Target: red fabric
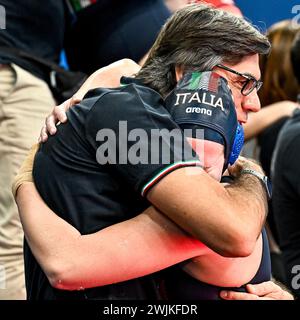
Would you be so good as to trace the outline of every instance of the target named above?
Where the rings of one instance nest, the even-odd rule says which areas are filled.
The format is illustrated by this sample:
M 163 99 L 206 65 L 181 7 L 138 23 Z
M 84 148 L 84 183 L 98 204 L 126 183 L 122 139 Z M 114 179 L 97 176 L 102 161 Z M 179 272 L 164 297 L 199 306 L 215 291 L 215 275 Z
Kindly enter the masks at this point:
M 216 7 L 216 8 L 228 11 L 238 16 L 243 16 L 241 11 L 240 10 L 235 4 L 233 0 L 191 0 L 190 3 L 199 3 L 204 2 L 209 3 Z

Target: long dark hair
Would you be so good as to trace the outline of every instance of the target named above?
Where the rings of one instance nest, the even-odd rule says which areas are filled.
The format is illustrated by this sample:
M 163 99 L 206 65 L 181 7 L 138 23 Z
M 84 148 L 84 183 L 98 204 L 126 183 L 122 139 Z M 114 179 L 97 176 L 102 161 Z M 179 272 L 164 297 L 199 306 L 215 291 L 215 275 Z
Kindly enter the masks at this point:
M 296 35 L 300 31 L 300 26 L 291 20 L 285 20 L 275 24 L 269 28 L 267 35 L 272 46 L 269 56 L 262 56 L 260 60 L 260 66 L 262 74 L 263 86 L 259 93 L 260 100 L 263 107 L 270 104 L 285 100 L 297 101 L 298 91 L 298 83 L 293 71 L 290 54 L 292 45 Z

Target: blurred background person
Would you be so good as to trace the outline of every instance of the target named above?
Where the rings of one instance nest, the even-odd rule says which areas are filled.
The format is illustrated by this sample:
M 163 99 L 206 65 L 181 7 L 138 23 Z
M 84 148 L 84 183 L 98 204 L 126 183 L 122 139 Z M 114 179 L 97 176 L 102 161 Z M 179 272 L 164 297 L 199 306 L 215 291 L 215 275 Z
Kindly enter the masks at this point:
M 267 175 L 270 175 L 270 166 L 272 154 L 274 149 L 278 134 L 283 125 L 297 105 L 297 98 L 299 90 L 297 80 L 294 74 L 291 61 L 291 47 L 297 33 L 300 29 L 300 25 L 296 24 L 290 20 L 285 20 L 275 24 L 268 29 L 267 35 L 272 47 L 270 54 L 265 57 L 261 57 L 260 66 L 262 74 L 262 80 L 264 84 L 259 93 L 262 108 L 277 103 L 282 110 L 282 118 L 277 121 L 263 130 L 258 139 L 260 147 L 260 154 L 259 159 Z
M 276 225 L 279 235 L 279 242 L 283 257 L 288 286 L 299 299 L 300 295 L 300 217 L 299 213 L 300 209 L 300 150 L 300 109 L 294 111 L 292 118 L 287 121 L 280 132 L 274 153 L 272 161 L 273 201 L 272 199 L 273 211 Z M 299 84 L 300 84 L 300 33 L 299 31 L 291 50 L 291 59 L 294 72 Z
M 0 30 L 0 184 L 0 266 L 5 277 L 5 285 L 0 290 L 0 300 L 7 299 L 25 299 L 25 287 L 23 257 L 23 233 L 16 206 L 11 191 L 12 181 L 32 144 L 34 143 L 46 116 L 50 111 L 55 103 L 51 92 L 46 82 L 49 75 L 42 67 L 31 60 L 23 57 L 15 50 L 21 50 L 32 55 L 58 63 L 62 48 L 66 21 L 66 9 L 64 1 L 52 0 L 46 1 L 42 4 L 38 1 L 16 0 L 0 0 L 1 8 L 5 8 L 5 16 L 6 24 L 5 29 Z
M 163 0 L 136 0 L 124 1 L 112 0 L 88 1 L 70 0 L 73 10 L 74 20 L 70 29 L 66 35 L 65 51 L 68 64 L 72 70 L 78 70 L 90 74 L 96 70 L 111 63 L 124 58 L 129 58 L 137 62 L 141 60 L 149 50 L 154 42 L 162 26 L 170 15 L 170 11 L 166 6 Z
M 262 74 L 262 80 L 264 84 L 260 90 L 259 95 L 263 111 L 267 107 L 274 110 L 272 115 L 270 114 L 269 120 L 276 120 L 265 128 L 258 136 L 258 144 L 260 148 L 259 156 L 259 160 L 266 174 L 270 177 L 270 168 L 271 160 L 279 132 L 284 124 L 297 106 L 297 97 L 299 90 L 297 80 L 294 74 L 291 59 L 291 47 L 297 33 L 300 29 L 300 25 L 296 24 L 291 20 L 285 20 L 272 25 L 268 30 L 267 34 L 272 46 L 270 54 L 265 57 L 261 57 L 260 65 Z M 273 276 L 278 280 L 285 283 L 285 275 L 279 248 L 277 244 L 278 242 L 278 233 L 275 226 L 271 200 L 269 203 L 269 212 L 267 220 L 268 224 L 268 233 L 270 244 Z

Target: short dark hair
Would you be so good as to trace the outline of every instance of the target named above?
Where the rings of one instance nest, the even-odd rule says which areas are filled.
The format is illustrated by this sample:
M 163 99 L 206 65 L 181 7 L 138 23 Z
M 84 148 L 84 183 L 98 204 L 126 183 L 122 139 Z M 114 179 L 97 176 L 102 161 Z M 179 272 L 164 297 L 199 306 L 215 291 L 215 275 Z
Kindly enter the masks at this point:
M 267 54 L 270 48 L 270 44 L 267 38 L 243 18 L 239 17 L 227 12 L 216 9 L 208 5 L 196 4 L 194 5 L 189 5 L 177 11 L 171 16 L 163 27 L 149 54 L 148 58 L 137 76 L 147 85 L 159 92 L 164 96 L 170 92 L 176 84 L 175 67 L 177 65 L 181 66 L 185 69 L 202 71 L 207 70 L 211 70 L 216 64 L 223 63 L 235 64 L 241 61 L 245 56 L 253 54 Z

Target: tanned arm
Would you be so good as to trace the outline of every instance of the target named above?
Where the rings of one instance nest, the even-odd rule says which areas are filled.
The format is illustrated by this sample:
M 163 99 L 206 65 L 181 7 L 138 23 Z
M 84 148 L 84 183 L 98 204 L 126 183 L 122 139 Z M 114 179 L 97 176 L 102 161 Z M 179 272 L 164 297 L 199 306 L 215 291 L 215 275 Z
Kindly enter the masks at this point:
M 213 179 L 199 167 L 189 167 L 173 171 L 154 186 L 149 192 L 147 197 L 150 202 L 169 217 L 173 221 L 180 226 L 187 232 L 204 243 L 210 248 L 223 256 L 236 257 L 241 257 L 250 255 L 253 250 L 257 239 L 262 229 L 267 213 L 267 204 L 266 193 L 261 183 L 257 178 L 250 175 L 238 175 L 242 168 L 249 168 L 262 172 L 258 165 L 247 160 L 238 160 L 230 172 L 236 176 L 236 183 L 228 187 L 224 187 Z
M 28 243 L 34 255 L 50 281 L 51 285 L 59 289 L 74 290 L 105 285 L 128 280 L 146 275 L 160 270 L 195 256 L 201 255 L 204 245 L 197 240 L 189 236 L 156 209 L 151 207 L 135 218 L 126 221 L 109 227 L 91 235 L 81 235 L 78 231 L 48 208 L 39 195 L 33 183 L 24 183 L 19 187 L 16 199 L 21 220 Z

